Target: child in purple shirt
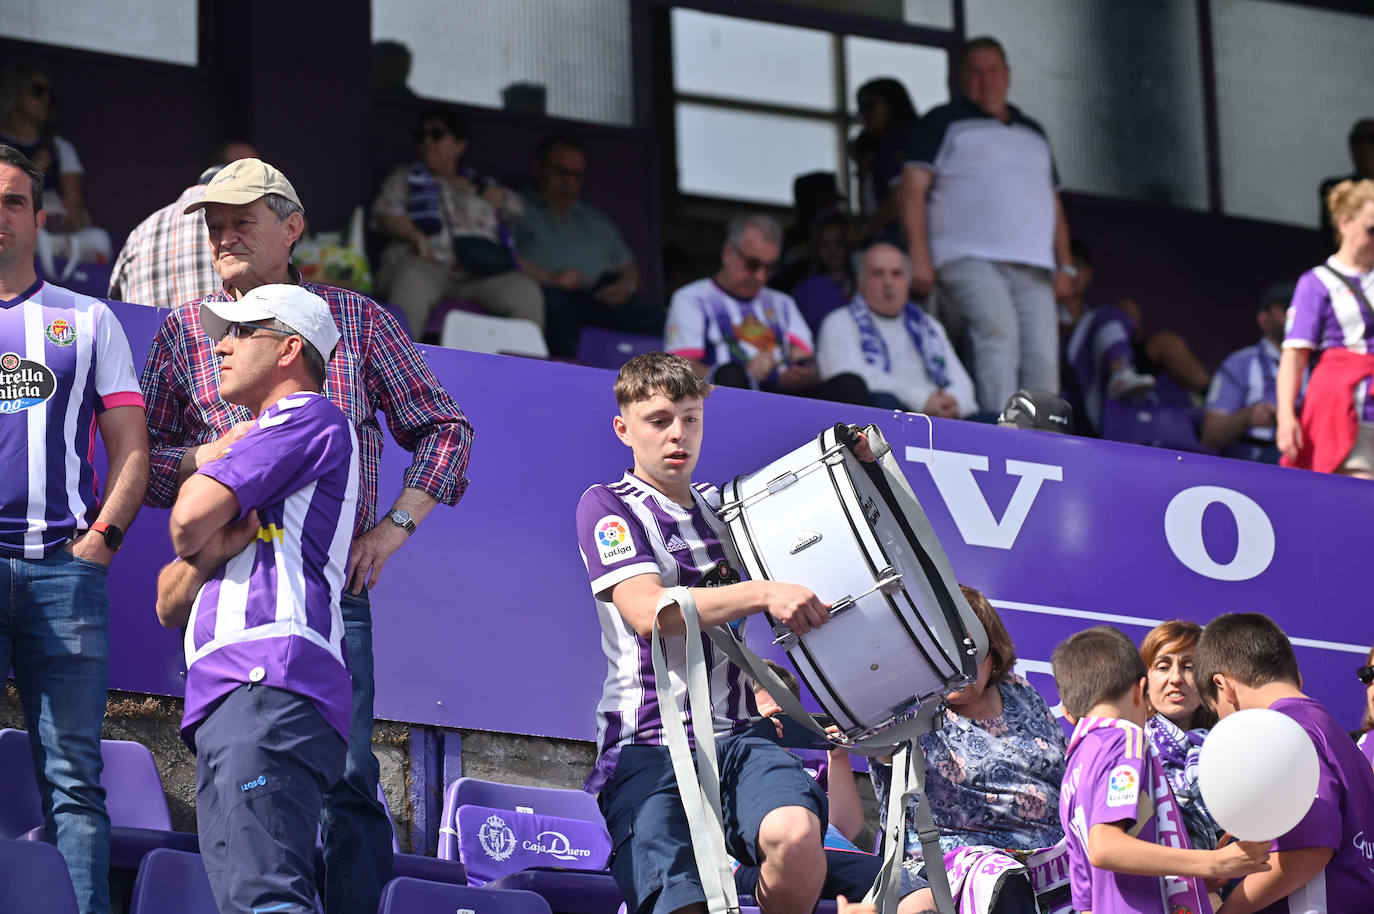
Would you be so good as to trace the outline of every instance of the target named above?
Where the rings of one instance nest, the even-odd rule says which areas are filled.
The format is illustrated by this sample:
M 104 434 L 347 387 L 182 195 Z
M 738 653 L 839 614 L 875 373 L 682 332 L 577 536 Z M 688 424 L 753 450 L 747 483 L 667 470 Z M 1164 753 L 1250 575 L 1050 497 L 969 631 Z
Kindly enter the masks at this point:
M 1146 736 L 1145 668 L 1131 640 L 1114 627 L 1100 626 L 1073 635 L 1055 649 L 1051 663 L 1068 720 L 1075 723 L 1060 800 L 1060 814 L 1069 850 L 1071 892 L 1074 911 L 1098 914 L 1208 914 L 1212 909 L 1202 880 L 1240 876 L 1268 869 L 1266 844 L 1240 841 L 1214 850 L 1193 850 L 1175 798 Z
M 1195 678 L 1201 698 L 1223 718 L 1241 709 L 1268 708 L 1288 716 L 1300 724 L 1315 745 L 1319 766 L 1318 792 L 1311 808 L 1298 825 L 1272 842 L 1272 870 L 1247 876 L 1228 897 L 1218 914 L 1329 914 L 1370 910 L 1374 901 L 1374 769 L 1321 704 L 1300 692 L 1301 675 L 1289 639 L 1271 618 L 1254 612 L 1221 615 L 1205 627 L 1195 655 Z

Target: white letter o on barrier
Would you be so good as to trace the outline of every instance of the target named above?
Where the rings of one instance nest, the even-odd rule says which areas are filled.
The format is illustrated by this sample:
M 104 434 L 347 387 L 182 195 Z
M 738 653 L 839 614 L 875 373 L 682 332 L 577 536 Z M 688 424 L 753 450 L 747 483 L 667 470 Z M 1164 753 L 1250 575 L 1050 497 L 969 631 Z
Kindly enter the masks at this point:
M 1256 577 L 1270 565 L 1275 551 L 1275 536 L 1273 526 L 1262 508 L 1251 498 L 1232 489 L 1214 486 L 1196 486 L 1182 491 L 1171 500 L 1165 513 L 1165 528 L 1166 538 L 1175 556 L 1188 568 L 1209 578 L 1225 581 L 1243 581 Z M 1207 506 L 1219 502 L 1230 511 L 1237 527 L 1238 538 L 1236 554 L 1230 562 L 1224 565 L 1214 561 L 1207 551 L 1202 535 L 1202 519 Z

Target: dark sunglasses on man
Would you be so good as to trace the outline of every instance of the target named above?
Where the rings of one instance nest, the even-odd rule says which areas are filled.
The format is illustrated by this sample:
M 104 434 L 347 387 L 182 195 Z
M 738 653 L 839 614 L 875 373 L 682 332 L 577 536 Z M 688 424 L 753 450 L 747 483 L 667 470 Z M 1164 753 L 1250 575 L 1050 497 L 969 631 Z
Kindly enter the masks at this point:
M 778 265 L 778 260 L 766 261 L 758 257 L 746 255 L 738 246 L 732 244 L 731 248 L 742 261 L 747 271 L 752 275 L 762 270 L 771 277 Z
M 427 139 L 437 142 L 450 135 L 449 131 L 443 128 L 436 127 L 417 129 L 414 134 L 414 139 L 417 143 Z
M 56 93 L 52 86 L 41 82 L 34 82 L 29 87 L 29 93 L 36 99 L 49 98 L 56 101 Z
M 1374 666 L 1366 665 L 1358 668 L 1357 673 L 1357 677 L 1359 681 L 1367 686 L 1374 682 Z
M 1359 145 L 1374 144 L 1374 131 L 1360 131 L 1349 135 L 1349 142 L 1352 146 Z
M 244 321 L 228 323 L 225 336 L 235 340 L 239 340 L 251 337 L 255 331 L 261 330 L 285 336 L 297 335 L 292 332 L 258 323 Z

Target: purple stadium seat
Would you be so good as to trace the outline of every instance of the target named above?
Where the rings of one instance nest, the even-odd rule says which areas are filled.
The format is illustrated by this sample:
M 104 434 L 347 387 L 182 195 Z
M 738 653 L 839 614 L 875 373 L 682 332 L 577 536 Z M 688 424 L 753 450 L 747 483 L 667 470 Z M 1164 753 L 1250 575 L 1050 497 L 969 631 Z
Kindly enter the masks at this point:
M 446 317 L 452 311 L 462 311 L 475 314 L 487 314 L 476 302 L 466 300 L 450 299 L 443 299 L 432 308 L 422 330 L 422 338 L 437 340 L 441 335 Z
M 444 884 L 406 877 L 395 877 L 384 886 L 378 914 L 451 914 L 455 911 L 470 911 L 474 914 L 551 914 L 549 904 L 538 895 L 531 892 Z
M 200 854 L 159 848 L 148 853 L 140 865 L 134 887 L 129 914 L 219 914 L 217 905 Z
M 566 864 L 579 870 L 604 871 L 610 854 L 610 838 L 603 823 L 580 818 L 543 815 L 475 805 L 458 806 L 456 817 L 460 859 L 466 867 L 470 884 L 481 885 L 521 870 Z
M 76 292 L 98 298 L 104 298 L 108 293 L 113 264 L 80 263 L 76 265 L 71 275 L 64 279 L 60 278 L 66 269 L 66 261 L 56 260 L 54 264 L 54 276 L 50 279 L 45 275 L 40 263 L 36 262 L 35 267 L 40 278 Z
M 578 345 L 577 360 L 591 366 L 617 370 L 635 355 L 662 350 L 663 336 L 626 333 L 587 325 L 581 331 Z
M 42 912 L 46 914 L 78 914 L 78 906 L 65 860 L 54 846 L 44 843 L 0 839 L 0 912 Z

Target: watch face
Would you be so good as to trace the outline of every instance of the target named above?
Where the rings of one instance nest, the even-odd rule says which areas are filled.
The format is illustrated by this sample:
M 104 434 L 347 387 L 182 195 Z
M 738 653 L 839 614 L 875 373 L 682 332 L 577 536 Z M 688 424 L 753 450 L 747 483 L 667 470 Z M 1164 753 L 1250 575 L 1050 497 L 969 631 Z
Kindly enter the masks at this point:
M 106 524 L 103 530 L 99 531 L 110 549 L 117 550 L 122 544 L 124 537 L 122 529 L 112 524 Z
M 399 525 L 404 526 L 413 520 L 407 510 L 401 509 L 395 509 L 389 515 L 393 522 Z

